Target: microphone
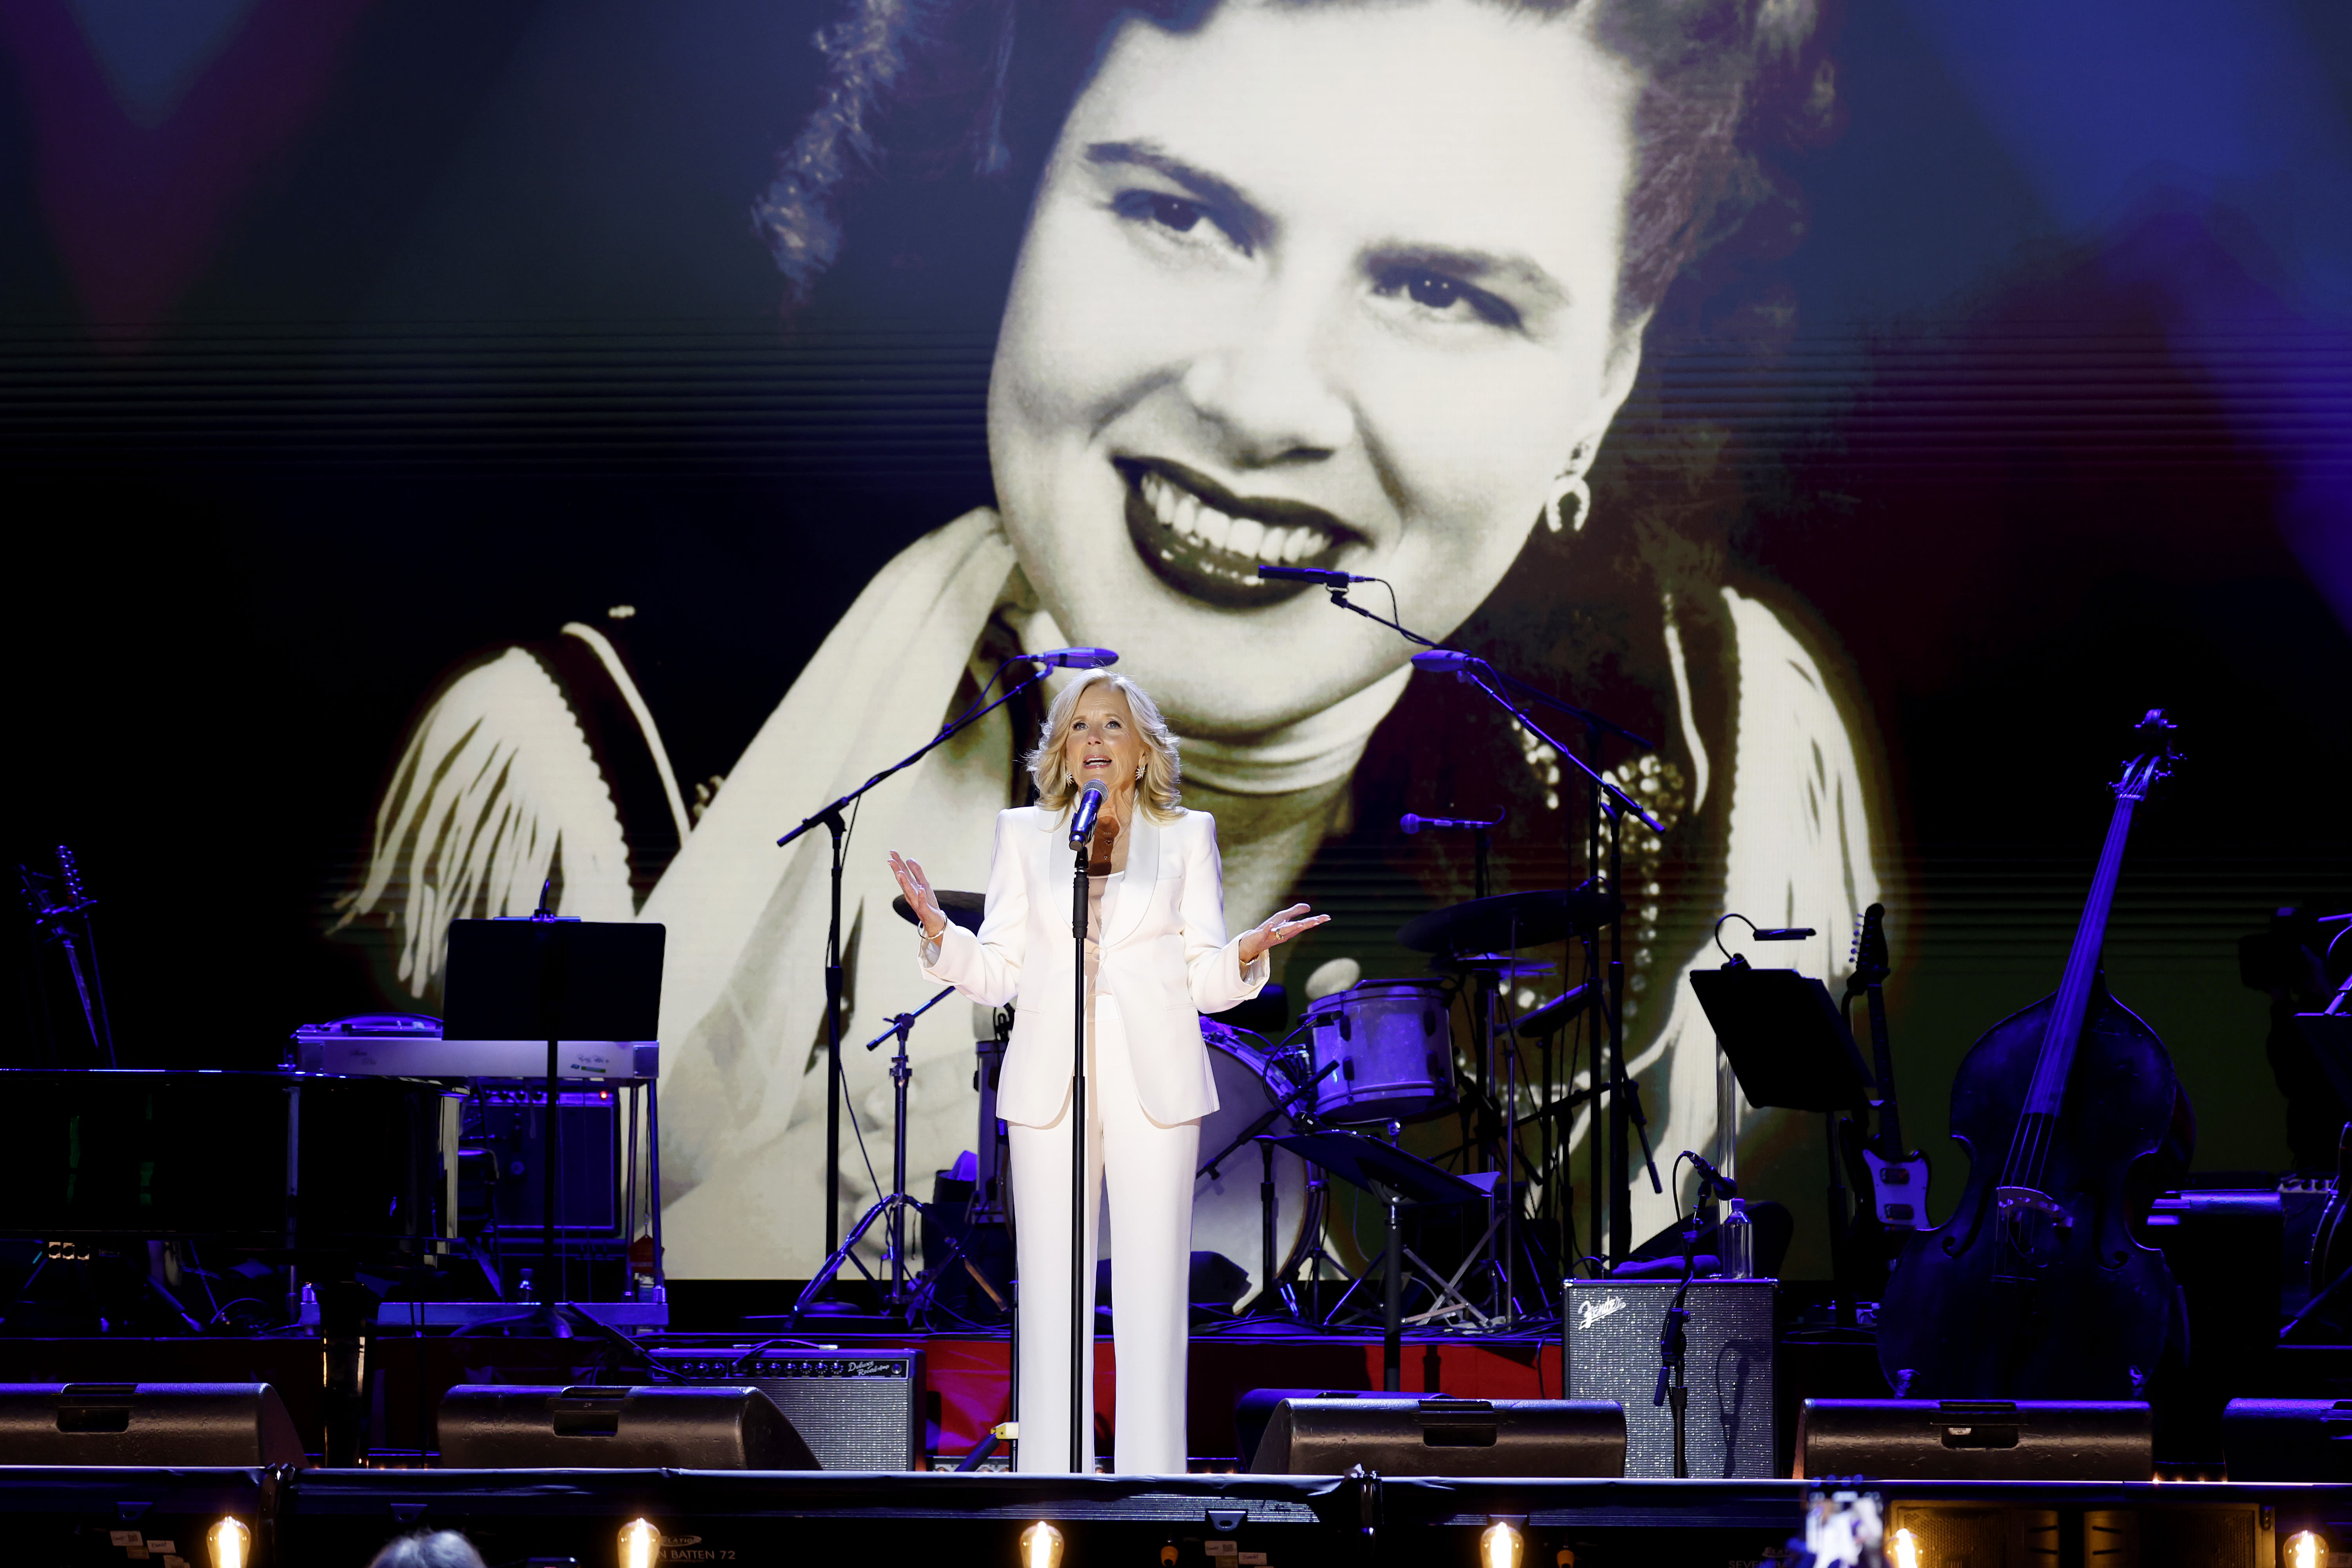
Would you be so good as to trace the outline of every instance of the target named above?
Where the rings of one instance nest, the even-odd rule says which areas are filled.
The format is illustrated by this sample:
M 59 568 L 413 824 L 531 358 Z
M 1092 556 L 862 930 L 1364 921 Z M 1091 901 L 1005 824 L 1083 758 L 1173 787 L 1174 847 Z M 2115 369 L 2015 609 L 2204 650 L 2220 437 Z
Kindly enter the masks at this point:
M 1113 650 L 1100 647 L 1071 647 L 1020 655 L 1019 658 L 1054 668 L 1089 669 L 1116 664 L 1119 656 Z
M 1809 939 L 1816 934 L 1814 928 L 1761 928 L 1753 931 L 1753 940 L 1760 942 L 1787 942 Z
M 1260 564 L 1256 569 L 1256 575 L 1262 579 L 1300 580 L 1318 583 L 1329 587 L 1343 587 L 1349 584 L 1379 581 L 1373 577 L 1327 569 Z
M 1415 835 L 1424 827 L 1446 829 L 1487 829 L 1499 826 L 1503 818 L 1499 816 L 1492 822 L 1471 819 L 1427 816 L 1408 813 L 1400 817 L 1399 827 L 1407 836 Z
M 1069 838 L 1070 847 L 1076 851 L 1084 845 L 1094 830 L 1105 793 L 1101 780 L 1090 780 L 1084 787 L 1078 798 L 1073 817 Z
M 1411 661 L 1414 668 L 1424 672 L 1463 674 L 1475 668 L 1483 668 L 1486 662 L 1474 655 L 1448 649 L 1432 649 L 1412 655 Z
M 1695 1152 L 1685 1151 L 1685 1156 L 1701 1174 L 1703 1182 L 1713 1185 L 1718 1196 L 1728 1199 L 1739 1195 L 1737 1183 L 1723 1176 L 1707 1160 Z

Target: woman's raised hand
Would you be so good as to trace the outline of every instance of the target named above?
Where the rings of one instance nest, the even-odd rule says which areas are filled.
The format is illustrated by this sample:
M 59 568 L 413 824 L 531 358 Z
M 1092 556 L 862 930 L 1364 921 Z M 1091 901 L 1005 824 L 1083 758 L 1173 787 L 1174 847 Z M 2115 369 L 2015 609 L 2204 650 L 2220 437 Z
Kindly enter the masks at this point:
M 1309 914 L 1310 905 L 1301 902 L 1277 912 L 1241 936 L 1239 952 L 1244 965 L 1253 963 L 1265 952 L 1328 921 L 1331 917 Z
M 949 922 L 922 869 L 917 862 L 892 850 L 889 856 L 890 867 L 903 894 L 917 915 L 926 942 L 936 942 L 942 938 Z

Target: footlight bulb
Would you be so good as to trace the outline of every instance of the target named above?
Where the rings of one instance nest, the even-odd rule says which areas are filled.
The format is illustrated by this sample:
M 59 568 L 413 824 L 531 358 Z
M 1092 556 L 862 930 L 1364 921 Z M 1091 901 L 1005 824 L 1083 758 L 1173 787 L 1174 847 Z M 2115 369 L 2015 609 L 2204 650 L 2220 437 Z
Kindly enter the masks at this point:
M 247 1568 L 251 1561 L 251 1531 L 243 1522 L 233 1517 L 224 1517 L 212 1526 L 207 1535 L 207 1545 L 214 1568 Z
M 1062 1532 L 1050 1523 L 1040 1521 L 1026 1529 L 1020 1537 L 1021 1568 L 1059 1568 L 1063 1559 L 1065 1543 Z
M 2328 1557 L 2327 1543 L 2318 1533 L 2305 1530 L 2290 1537 L 2286 1544 L 2285 1560 L 2288 1568 L 2326 1568 Z
M 1889 1544 L 1888 1557 L 1893 1568 L 1921 1568 L 1921 1554 L 1919 1540 L 1910 1529 L 1905 1528 L 1895 1531 Z
M 1525 1538 L 1509 1522 L 1497 1521 L 1490 1525 L 1480 1536 L 1479 1550 L 1480 1568 L 1520 1568 Z
M 619 1534 L 620 1561 L 621 1568 L 656 1568 L 662 1540 L 661 1532 L 646 1520 L 640 1518 L 624 1526 Z

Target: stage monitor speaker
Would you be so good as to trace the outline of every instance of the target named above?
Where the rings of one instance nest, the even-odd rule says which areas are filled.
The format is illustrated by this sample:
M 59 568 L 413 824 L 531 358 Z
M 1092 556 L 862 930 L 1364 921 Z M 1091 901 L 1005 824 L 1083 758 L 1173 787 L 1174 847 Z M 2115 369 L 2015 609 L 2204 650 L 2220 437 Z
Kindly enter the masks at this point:
M 1616 1478 L 1624 1474 L 1625 1413 L 1612 1402 L 1542 1400 L 1481 1401 L 1437 1397 L 1410 1398 L 1369 1396 L 1282 1399 L 1273 1410 L 1253 1459 L 1254 1473 L 1334 1475 L 1360 1465 L 1381 1475 L 1487 1478 Z
M 2341 1481 L 2352 1477 L 2352 1400 L 2254 1398 L 2230 1401 L 2221 1420 L 2228 1478 L 2233 1481 Z
M 0 1385 L 0 1464 L 43 1466 L 120 1466 L 162 1468 L 246 1468 L 309 1462 L 304 1445 L 278 1393 L 268 1384 L 86 1384 Z
M 2091 1401 L 1823 1400 L 1806 1400 L 1798 1419 L 1797 1466 L 1800 1478 L 1862 1476 L 1883 1479 L 2107 1481 L 2147 1481 L 2153 1476 L 2153 1415 L 2146 1403 Z
M 750 1386 L 556 1386 L 460 1384 L 448 1390 L 436 1417 L 443 1468 L 656 1468 L 812 1470 L 820 1467 L 790 1422 L 765 1394 Z
M 748 1352 L 724 1349 L 656 1349 L 649 1353 L 655 1361 L 688 1381 L 748 1385 L 761 1389 L 782 1410 L 826 1470 L 909 1471 L 923 1468 L 926 1424 L 925 1363 L 921 1350 L 769 1353 L 753 1347 Z
M 1685 1451 L 1692 1479 L 1767 1479 L 1777 1475 L 1774 1420 L 1774 1279 L 1699 1279 L 1691 1284 L 1686 1300 Z M 1613 1400 L 1624 1406 L 1627 1477 L 1670 1478 L 1675 1474 L 1671 1409 L 1652 1402 L 1657 1384 L 1664 1314 L 1677 1289 L 1677 1280 L 1568 1280 L 1563 1296 L 1567 1394 L 1574 1400 Z

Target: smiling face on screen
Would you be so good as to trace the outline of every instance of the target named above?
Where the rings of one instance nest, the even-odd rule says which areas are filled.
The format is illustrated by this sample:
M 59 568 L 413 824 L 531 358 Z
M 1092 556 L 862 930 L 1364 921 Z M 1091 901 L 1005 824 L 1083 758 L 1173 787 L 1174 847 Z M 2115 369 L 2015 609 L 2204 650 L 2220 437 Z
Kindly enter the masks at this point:
M 1000 506 L 1028 576 L 1069 639 L 1115 647 L 1177 726 L 1195 734 L 1242 736 L 1311 714 L 1396 668 L 1412 650 L 1394 634 L 1331 607 L 1318 592 L 1257 580 L 1258 563 L 1330 566 L 1391 581 L 1404 625 L 1442 638 L 1475 610 L 1517 557 L 1571 449 L 1599 439 L 1633 378 L 1641 322 L 1619 322 L 1617 299 L 1635 79 L 1575 23 L 1473 0 L 1394 0 L 1295 6 L 1228 0 L 1192 32 L 1127 20 L 1069 114 L 1040 184 L 1000 337 L 989 397 L 990 446 Z

